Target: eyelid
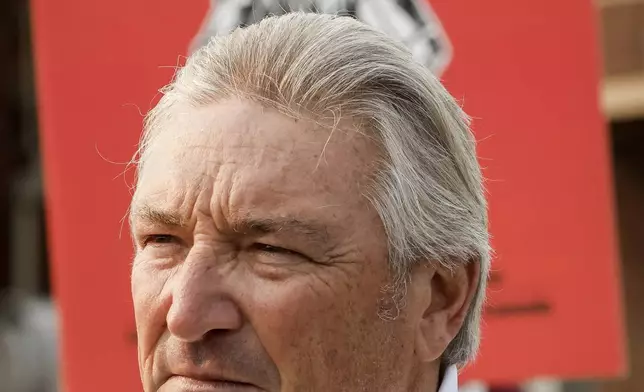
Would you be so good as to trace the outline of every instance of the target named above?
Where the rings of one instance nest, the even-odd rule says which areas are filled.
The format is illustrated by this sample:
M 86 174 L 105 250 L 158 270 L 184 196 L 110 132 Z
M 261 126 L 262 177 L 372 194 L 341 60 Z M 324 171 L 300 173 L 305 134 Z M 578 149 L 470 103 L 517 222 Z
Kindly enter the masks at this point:
M 280 255 L 292 256 L 297 257 L 306 261 L 318 264 L 316 260 L 299 251 L 275 245 L 267 244 L 268 243 L 254 242 L 249 248 L 269 255 Z M 264 247 L 272 248 L 276 251 L 270 251 L 262 249 Z
M 269 248 L 275 251 L 275 253 L 279 253 L 294 254 L 299 255 L 300 253 L 296 251 L 282 247 L 274 245 L 262 243 L 253 243 L 251 247 L 256 248 L 261 251 L 265 251 L 270 253 L 269 250 L 263 248 Z
M 170 241 L 166 242 L 155 242 L 155 244 L 161 245 L 165 244 L 178 243 L 179 241 L 178 237 L 175 236 L 171 234 L 148 234 L 150 235 L 146 235 L 142 236 L 141 246 L 144 248 L 145 247 L 149 245 L 155 240 L 157 240 L 161 238 L 166 238 Z

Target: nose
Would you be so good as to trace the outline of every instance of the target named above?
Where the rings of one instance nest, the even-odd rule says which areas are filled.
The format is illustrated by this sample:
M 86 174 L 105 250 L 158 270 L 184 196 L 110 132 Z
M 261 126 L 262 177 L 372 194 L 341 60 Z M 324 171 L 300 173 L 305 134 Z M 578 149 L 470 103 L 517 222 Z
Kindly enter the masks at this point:
M 243 323 L 243 317 L 239 308 L 233 299 L 231 290 L 225 283 L 225 278 L 222 274 L 222 268 L 218 268 L 212 259 L 213 255 L 204 255 L 193 248 L 186 259 L 172 279 L 172 301 L 166 319 L 169 332 L 177 339 L 188 342 L 198 341 L 209 332 L 216 330 L 226 331 L 240 329 Z

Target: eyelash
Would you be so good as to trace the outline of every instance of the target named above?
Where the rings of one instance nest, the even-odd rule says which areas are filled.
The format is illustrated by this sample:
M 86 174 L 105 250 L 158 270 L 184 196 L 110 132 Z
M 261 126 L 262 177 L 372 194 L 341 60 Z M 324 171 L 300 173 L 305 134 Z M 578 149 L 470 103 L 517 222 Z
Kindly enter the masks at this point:
M 149 235 L 143 238 L 143 246 L 146 246 L 152 244 L 169 244 L 175 242 L 176 242 L 176 237 L 173 236 L 168 234 L 157 234 L 153 235 Z M 164 239 L 168 241 L 160 241 L 160 239 Z
M 261 243 L 254 243 L 252 246 L 253 249 L 263 252 L 271 254 L 284 254 L 288 255 L 303 256 L 299 253 L 285 248 Z
M 298 252 L 277 246 L 261 243 L 253 243 L 250 248 L 257 251 L 270 255 L 274 255 L 279 254 L 300 257 L 304 258 L 308 260 L 309 258 Z M 175 236 L 167 234 L 156 234 L 154 235 L 149 235 L 144 237 L 143 242 L 143 247 L 150 245 L 163 245 L 176 243 L 177 239 Z

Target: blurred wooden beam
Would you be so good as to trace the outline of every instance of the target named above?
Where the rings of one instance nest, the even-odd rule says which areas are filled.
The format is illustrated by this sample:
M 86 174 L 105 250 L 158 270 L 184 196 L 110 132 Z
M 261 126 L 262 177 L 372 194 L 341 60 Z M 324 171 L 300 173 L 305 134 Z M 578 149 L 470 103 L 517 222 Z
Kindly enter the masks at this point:
M 602 84 L 602 94 L 601 99 L 604 112 L 611 121 L 629 120 L 631 119 L 644 118 L 644 72 L 630 74 L 611 76 L 606 77 Z
M 595 0 L 595 3 L 601 8 L 605 8 L 617 6 L 620 6 L 636 4 L 640 4 L 644 3 L 644 0 Z

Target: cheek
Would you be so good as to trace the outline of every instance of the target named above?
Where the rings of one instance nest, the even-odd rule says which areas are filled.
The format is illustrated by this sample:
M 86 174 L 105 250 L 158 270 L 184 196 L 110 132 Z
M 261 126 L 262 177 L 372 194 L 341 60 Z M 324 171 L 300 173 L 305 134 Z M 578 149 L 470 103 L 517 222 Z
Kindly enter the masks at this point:
M 142 262 L 136 262 L 132 268 L 131 285 L 137 333 L 137 337 L 139 356 L 139 361 L 146 361 L 152 354 L 157 342 L 165 330 L 166 315 L 168 311 L 170 303 L 170 295 L 164 295 L 164 286 L 171 274 L 171 270 L 164 270 L 154 269 Z
M 268 353 L 279 368 L 285 390 L 333 390 L 337 385 L 354 386 L 365 383 L 374 384 L 373 380 L 358 379 L 357 375 L 374 372 L 373 366 L 378 366 L 382 361 L 379 352 L 384 339 L 391 340 L 393 323 L 385 322 L 378 317 L 378 305 L 382 282 L 364 282 L 353 287 L 341 284 L 342 290 L 334 290 L 327 284 L 309 277 L 301 281 L 292 280 L 269 286 L 255 285 L 253 297 L 255 319 L 251 320 L 259 337 Z

